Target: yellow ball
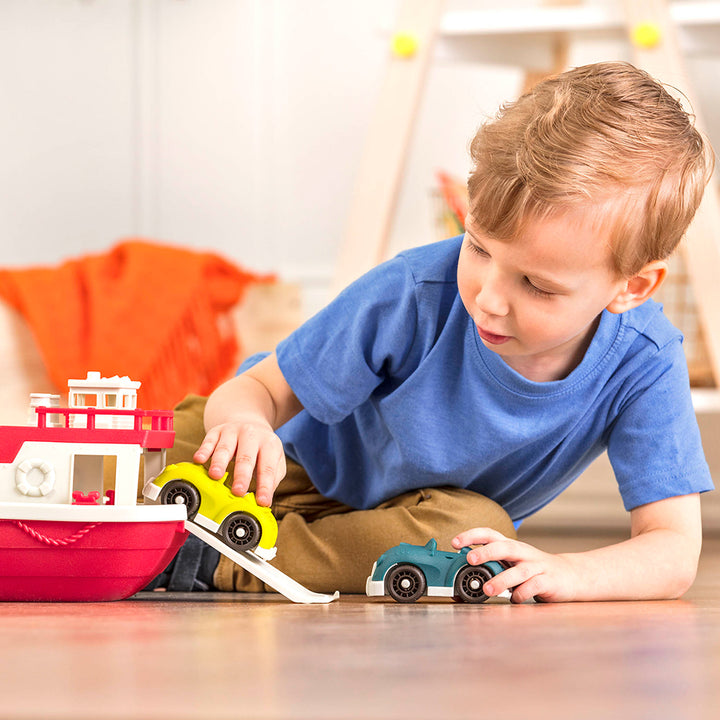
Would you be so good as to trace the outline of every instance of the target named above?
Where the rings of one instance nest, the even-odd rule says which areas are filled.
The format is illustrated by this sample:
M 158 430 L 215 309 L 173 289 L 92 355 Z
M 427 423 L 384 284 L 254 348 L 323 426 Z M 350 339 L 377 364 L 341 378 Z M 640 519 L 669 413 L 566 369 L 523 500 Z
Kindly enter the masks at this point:
M 648 22 L 643 22 L 636 25 L 632 30 L 631 37 L 633 44 L 642 48 L 652 48 L 657 46 L 661 40 L 661 32 L 660 28 L 656 23 Z
M 392 51 L 396 56 L 404 58 L 410 58 L 416 53 L 418 46 L 418 40 L 414 35 L 407 33 L 396 33 L 392 39 Z

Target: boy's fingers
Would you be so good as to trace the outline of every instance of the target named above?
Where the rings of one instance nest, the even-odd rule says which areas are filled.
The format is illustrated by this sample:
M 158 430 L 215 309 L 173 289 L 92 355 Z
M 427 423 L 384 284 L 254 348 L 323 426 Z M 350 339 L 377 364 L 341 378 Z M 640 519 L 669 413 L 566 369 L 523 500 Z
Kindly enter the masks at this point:
M 200 464 L 204 464 L 208 459 L 212 458 L 208 472 L 213 479 L 220 479 L 224 474 L 228 464 L 235 450 L 237 441 L 235 436 L 229 433 L 224 432 L 217 427 L 211 429 L 207 434 L 198 448 L 193 455 L 193 461 Z
M 474 548 L 468 553 L 467 559 L 470 564 L 481 564 L 492 560 L 499 561 L 505 561 L 511 563 L 516 563 L 525 560 L 531 559 L 536 553 L 534 548 L 518 541 L 510 539 L 504 539 L 486 544 Z
M 234 470 L 231 490 L 236 496 L 246 495 L 255 471 L 257 479 L 256 497 L 259 504 L 269 506 L 276 486 L 285 475 L 286 465 L 282 443 L 274 433 L 270 433 L 270 438 L 266 430 L 253 425 L 233 423 L 213 428 L 208 432 L 193 457 L 196 462 L 203 463 L 210 459 L 208 473 L 212 479 L 220 480 L 227 470 L 229 464 L 234 458 Z
M 223 473 L 226 469 L 231 459 L 235 459 L 235 469 L 233 473 L 232 491 L 236 495 L 244 495 L 248 490 L 257 458 L 258 450 L 258 443 L 253 433 L 247 433 L 240 437 L 236 433 L 232 433 L 232 442 L 228 442 L 223 449 Z M 218 443 L 218 450 L 223 442 L 222 434 Z M 231 452 L 226 455 L 228 448 Z
M 193 461 L 197 463 L 202 464 L 208 459 L 210 450 L 205 447 L 205 445 L 201 445 L 196 451 L 193 456 Z
M 505 535 L 491 528 L 474 528 L 458 534 L 452 541 L 453 547 L 460 548 L 470 545 L 478 545 L 507 539 Z
M 258 504 L 269 507 L 272 501 L 274 490 L 286 472 L 284 452 L 281 445 L 273 443 L 260 448 L 256 468 L 256 497 Z
M 233 450 L 225 446 L 218 445 L 213 452 L 209 468 L 208 473 L 213 479 L 220 480 L 227 470 L 227 467 L 233 455 Z
M 193 460 L 198 463 L 203 464 L 211 455 L 217 443 L 219 433 L 218 433 L 216 429 L 211 429 L 207 434 L 193 456 Z
M 525 563 L 512 566 L 492 578 L 485 586 L 494 596 L 506 590 L 513 590 L 542 573 L 542 567 L 529 563 Z
M 257 443 L 246 441 L 239 445 L 236 453 L 232 487 L 232 492 L 237 495 L 244 495 L 248 490 L 256 465 L 258 454 Z

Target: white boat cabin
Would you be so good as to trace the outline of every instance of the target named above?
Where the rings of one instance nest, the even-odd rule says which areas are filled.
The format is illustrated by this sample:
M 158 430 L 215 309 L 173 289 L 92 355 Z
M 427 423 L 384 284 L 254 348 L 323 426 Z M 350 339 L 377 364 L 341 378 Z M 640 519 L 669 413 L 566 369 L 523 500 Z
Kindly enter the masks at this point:
M 99 373 L 89 373 L 86 379 L 68 381 L 68 406 L 62 409 L 58 395 L 31 395 L 29 426 L 0 426 L 0 503 L 126 505 L 135 505 L 138 498 L 138 483 L 156 476 L 165 465 L 165 450 L 173 445 L 172 411 L 143 411 L 137 409 L 137 391 L 141 384 L 126 377 L 103 378 Z

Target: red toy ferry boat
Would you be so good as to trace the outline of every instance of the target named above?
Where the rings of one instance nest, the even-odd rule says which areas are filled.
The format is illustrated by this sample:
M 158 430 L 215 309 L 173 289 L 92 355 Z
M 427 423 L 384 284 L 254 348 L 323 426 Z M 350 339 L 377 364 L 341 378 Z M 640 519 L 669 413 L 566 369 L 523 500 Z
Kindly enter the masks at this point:
M 144 483 L 156 476 L 165 465 L 165 452 L 174 442 L 172 411 L 147 411 L 136 409 L 136 391 L 140 384 L 125 377 L 101 378 L 99 373 L 89 373 L 86 379 L 69 381 L 69 407 L 58 408 L 59 396 L 34 396 L 33 418 L 37 423 L 26 426 L 0 426 L 0 601 L 95 601 L 124 599 L 141 589 L 165 567 L 185 540 L 185 506 L 137 504 L 138 483 L 142 466 Z

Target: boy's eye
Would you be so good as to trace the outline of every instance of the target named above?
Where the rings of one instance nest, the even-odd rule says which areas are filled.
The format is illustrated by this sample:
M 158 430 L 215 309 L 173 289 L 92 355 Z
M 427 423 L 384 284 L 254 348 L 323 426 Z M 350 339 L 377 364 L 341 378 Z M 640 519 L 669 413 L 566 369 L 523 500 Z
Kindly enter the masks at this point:
M 489 254 L 482 248 L 473 243 L 474 242 L 468 241 L 468 247 L 472 252 L 484 257 L 489 257 Z
M 540 297 L 551 297 L 555 294 L 541 289 L 536 286 L 531 282 L 529 278 L 524 277 L 524 282 L 527 289 L 530 293 L 536 295 Z

